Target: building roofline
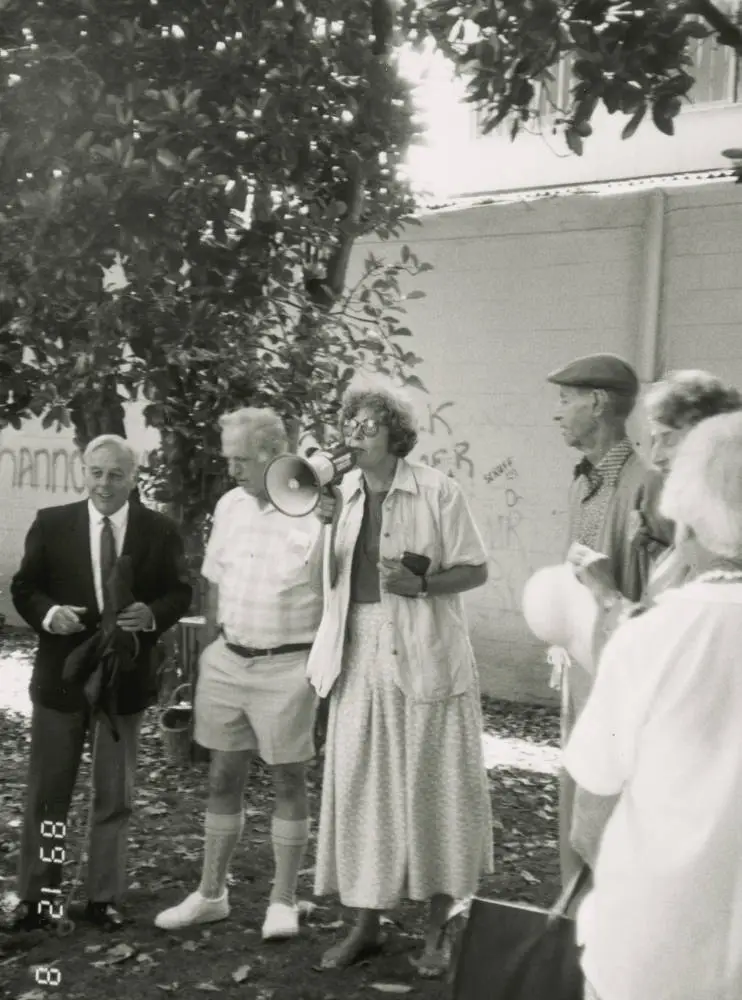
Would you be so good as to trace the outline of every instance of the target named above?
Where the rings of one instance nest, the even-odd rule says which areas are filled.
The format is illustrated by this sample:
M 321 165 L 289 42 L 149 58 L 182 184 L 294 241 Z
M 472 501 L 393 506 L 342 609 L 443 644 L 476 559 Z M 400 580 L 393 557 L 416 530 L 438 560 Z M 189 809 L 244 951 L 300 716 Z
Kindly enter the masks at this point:
M 577 194 L 608 195 L 670 187 L 695 186 L 734 179 L 736 175 L 734 168 L 721 168 L 716 170 L 696 171 L 676 174 L 650 175 L 635 178 L 565 185 L 490 191 L 473 194 L 463 194 L 440 201 L 432 199 L 422 200 L 418 215 L 421 216 L 490 205 L 525 202 L 549 198 L 559 198 Z

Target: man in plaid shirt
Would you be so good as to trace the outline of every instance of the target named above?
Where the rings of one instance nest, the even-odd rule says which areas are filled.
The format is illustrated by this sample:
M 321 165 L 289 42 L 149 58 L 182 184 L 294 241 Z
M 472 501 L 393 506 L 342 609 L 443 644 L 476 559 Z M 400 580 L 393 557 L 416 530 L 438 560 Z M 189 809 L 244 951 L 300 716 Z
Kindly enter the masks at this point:
M 159 913 L 155 925 L 168 930 L 224 919 L 230 914 L 226 884 L 229 863 L 243 828 L 243 791 L 250 762 L 257 753 L 271 769 L 277 799 L 271 827 L 275 862 L 275 879 L 262 932 L 264 940 L 298 935 L 297 880 L 310 833 L 305 777 L 306 764 L 314 755 L 313 734 L 316 700 L 305 675 L 306 661 L 322 614 L 321 598 L 311 589 L 307 560 L 321 527 L 313 514 L 293 519 L 272 506 L 265 491 L 264 473 L 271 460 L 288 448 L 287 434 L 279 416 L 270 409 L 244 408 L 222 417 L 222 450 L 237 486 L 222 497 L 217 504 L 202 571 L 209 584 L 206 625 L 209 644 L 202 653 L 195 703 L 195 739 L 212 751 L 202 879 L 199 888 L 178 905 Z

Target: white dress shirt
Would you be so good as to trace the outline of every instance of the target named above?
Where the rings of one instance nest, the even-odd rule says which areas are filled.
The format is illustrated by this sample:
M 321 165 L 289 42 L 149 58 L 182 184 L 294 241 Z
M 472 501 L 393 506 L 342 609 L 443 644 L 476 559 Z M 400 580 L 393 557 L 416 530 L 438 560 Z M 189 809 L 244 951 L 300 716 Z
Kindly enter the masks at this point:
M 103 608 L 103 589 L 100 556 L 101 535 L 104 515 L 99 512 L 89 499 L 88 503 L 89 525 L 89 540 L 95 592 L 98 609 L 102 614 Z M 128 521 L 129 505 L 128 501 L 117 511 L 109 517 L 113 533 L 117 558 L 121 555 Z M 53 617 L 61 605 L 54 605 L 48 612 L 43 621 L 44 630 L 51 631 L 50 625 Z
M 104 515 L 97 510 L 91 501 L 88 502 L 90 549 L 96 598 L 99 611 L 102 612 L 104 603 L 103 586 L 100 558 L 101 542 L 101 537 Z M 121 555 L 128 521 L 129 503 L 127 502 L 117 511 L 109 517 L 114 538 L 116 554 L 117 557 Z

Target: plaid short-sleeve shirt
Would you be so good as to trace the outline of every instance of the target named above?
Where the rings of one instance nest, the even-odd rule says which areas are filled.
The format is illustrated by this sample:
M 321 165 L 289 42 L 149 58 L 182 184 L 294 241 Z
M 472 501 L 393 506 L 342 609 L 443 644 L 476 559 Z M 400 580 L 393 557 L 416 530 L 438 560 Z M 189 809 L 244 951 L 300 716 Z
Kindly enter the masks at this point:
M 629 439 L 624 439 L 608 451 L 594 467 L 586 458 L 575 467 L 575 479 L 577 483 L 571 516 L 571 534 L 570 543 L 579 542 L 594 549 L 598 548 L 607 511 L 622 469 L 634 450 Z
M 238 487 L 225 494 L 218 503 L 201 573 L 219 588 L 218 619 L 228 641 L 257 648 L 272 648 L 283 644 L 313 642 L 322 612 L 322 599 L 311 589 L 307 559 L 321 527 L 313 515 L 297 518 L 287 517 L 270 504 L 261 509 L 254 498 Z

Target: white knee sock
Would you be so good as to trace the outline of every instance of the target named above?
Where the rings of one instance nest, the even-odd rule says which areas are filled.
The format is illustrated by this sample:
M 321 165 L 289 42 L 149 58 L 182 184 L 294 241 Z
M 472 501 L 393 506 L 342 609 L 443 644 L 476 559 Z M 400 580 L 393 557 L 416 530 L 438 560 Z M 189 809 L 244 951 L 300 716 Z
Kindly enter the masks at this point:
M 295 904 L 298 876 L 304 857 L 309 838 L 310 819 L 298 820 L 285 820 L 273 816 L 272 823 L 272 840 L 275 862 L 275 874 L 274 883 L 270 898 L 270 902 L 281 902 L 291 906 Z
M 229 864 L 235 848 L 241 836 L 244 823 L 242 812 L 234 815 L 224 815 L 207 812 L 205 818 L 205 841 L 202 877 L 199 891 L 206 899 L 219 899 L 226 889 L 226 882 Z

